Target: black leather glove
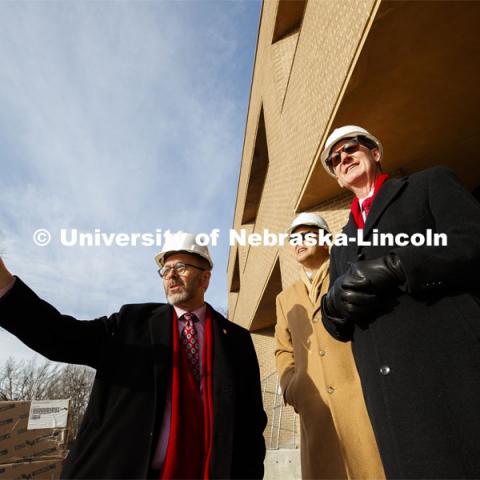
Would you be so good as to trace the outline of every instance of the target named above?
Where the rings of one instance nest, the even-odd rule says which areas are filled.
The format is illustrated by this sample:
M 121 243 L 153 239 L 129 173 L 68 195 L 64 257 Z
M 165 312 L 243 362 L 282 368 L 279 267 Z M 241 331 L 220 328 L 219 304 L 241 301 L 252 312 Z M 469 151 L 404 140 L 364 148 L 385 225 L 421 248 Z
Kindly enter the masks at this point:
M 359 279 L 358 287 L 364 291 L 374 294 L 391 290 L 405 283 L 406 278 L 402 268 L 400 260 L 393 252 L 388 255 L 370 260 L 361 261 L 351 265 L 351 274 Z
M 377 296 L 367 291 L 368 280 L 349 271 L 337 279 L 323 298 L 321 305 L 323 314 L 330 320 L 336 324 L 342 326 L 354 320 L 362 318 L 376 309 Z

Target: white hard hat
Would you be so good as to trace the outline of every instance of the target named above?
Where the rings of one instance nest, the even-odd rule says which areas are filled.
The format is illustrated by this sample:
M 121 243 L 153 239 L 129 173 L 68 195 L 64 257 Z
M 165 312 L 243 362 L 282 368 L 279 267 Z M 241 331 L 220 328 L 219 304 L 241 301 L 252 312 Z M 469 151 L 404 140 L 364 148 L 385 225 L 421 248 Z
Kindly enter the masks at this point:
M 383 147 L 380 141 L 365 129 L 355 125 L 349 125 L 334 129 L 327 139 L 323 150 L 321 154 L 321 162 L 327 173 L 334 177 L 337 177 L 329 168 L 326 161 L 331 152 L 332 147 L 342 139 L 360 136 L 366 137 L 374 142 L 379 150 L 380 156 L 379 160 L 381 160 L 383 156 Z
M 208 247 L 197 243 L 195 234 L 178 231 L 178 232 L 165 235 L 165 240 L 160 253 L 156 255 L 155 260 L 157 264 L 160 268 L 163 267 L 166 258 L 169 254 L 177 252 L 182 252 L 197 255 L 207 260 L 211 268 L 213 268 L 213 262 L 208 251 Z
M 293 221 L 290 227 L 287 232 L 290 234 L 299 226 L 315 226 L 324 230 L 328 233 L 330 233 L 329 227 L 326 221 L 320 216 L 314 213 L 305 212 L 298 215 Z

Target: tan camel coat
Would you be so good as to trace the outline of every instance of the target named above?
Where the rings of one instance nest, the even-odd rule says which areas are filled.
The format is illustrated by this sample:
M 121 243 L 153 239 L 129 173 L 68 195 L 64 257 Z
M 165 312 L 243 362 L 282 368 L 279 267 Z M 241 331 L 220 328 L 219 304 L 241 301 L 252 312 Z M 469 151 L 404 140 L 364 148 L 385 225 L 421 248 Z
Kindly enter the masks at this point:
M 351 344 L 334 340 L 323 327 L 319 305 L 313 305 L 303 281 L 299 281 L 277 295 L 277 322 L 275 335 L 277 344 L 275 355 L 282 389 L 286 402 L 294 407 L 300 416 L 301 428 L 301 455 L 302 477 L 306 479 L 331 479 L 335 478 L 364 479 L 385 479 L 382 463 L 364 401 L 359 378 L 351 350 Z M 328 274 L 321 286 L 319 300 L 327 290 L 329 281 Z

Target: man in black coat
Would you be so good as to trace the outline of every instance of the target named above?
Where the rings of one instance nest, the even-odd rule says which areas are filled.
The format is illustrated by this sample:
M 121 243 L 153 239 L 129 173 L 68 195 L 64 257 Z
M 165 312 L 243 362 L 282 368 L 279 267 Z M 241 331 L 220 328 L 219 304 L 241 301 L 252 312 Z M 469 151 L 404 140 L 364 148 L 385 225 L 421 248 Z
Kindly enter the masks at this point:
M 367 406 L 388 478 L 480 478 L 480 205 L 447 167 L 436 167 L 399 179 L 391 179 L 381 172 L 382 147 L 378 139 L 360 127 L 346 126 L 334 131 L 327 141 L 321 157 L 326 170 L 336 178 L 341 186 L 350 189 L 355 195 L 349 220 L 342 232 L 350 239 L 362 230 L 365 242 L 372 241 L 376 235 L 391 233 L 395 244 L 363 245 L 350 241 L 347 246 L 333 246 L 331 254 L 331 288 L 322 303 L 324 325 L 335 339 L 351 342 Z M 429 233 L 446 235 L 447 245 L 438 237 L 438 245 L 421 244 L 421 234 L 428 238 Z
M 11 276 L 0 258 L 0 325 L 15 335 L 30 347 L 54 361 L 89 365 L 97 370 L 89 404 L 77 438 L 65 462 L 61 478 L 262 478 L 265 447 L 263 432 L 266 425 L 266 417 L 262 404 L 258 363 L 249 332 L 230 322 L 203 301 L 213 265 L 207 248 L 197 244 L 193 235 L 179 232 L 168 239 L 157 259 L 169 304 L 152 303 L 124 305 L 118 313 L 90 321 L 81 321 L 61 313 L 39 297 L 18 278 Z

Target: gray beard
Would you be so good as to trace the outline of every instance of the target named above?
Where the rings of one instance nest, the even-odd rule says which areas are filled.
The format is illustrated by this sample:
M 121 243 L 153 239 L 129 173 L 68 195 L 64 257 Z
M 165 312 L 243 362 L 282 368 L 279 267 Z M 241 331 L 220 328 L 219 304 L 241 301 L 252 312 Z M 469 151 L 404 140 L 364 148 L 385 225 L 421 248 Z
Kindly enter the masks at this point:
M 167 301 L 172 305 L 176 305 L 183 302 L 190 300 L 192 298 L 192 294 L 186 290 L 183 291 L 183 292 L 167 295 Z
M 193 278 L 187 288 L 185 284 L 181 285 L 183 290 L 177 293 L 169 294 L 167 293 L 167 289 L 165 286 L 165 292 L 167 300 L 170 304 L 174 306 L 187 301 L 193 298 L 199 289 L 200 287 L 200 282 L 199 278 Z

